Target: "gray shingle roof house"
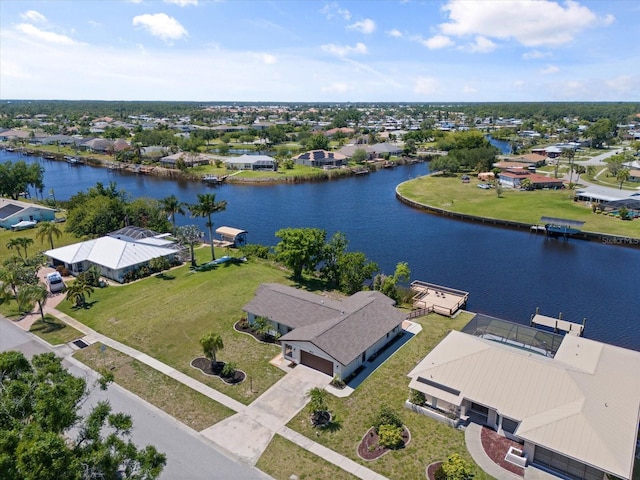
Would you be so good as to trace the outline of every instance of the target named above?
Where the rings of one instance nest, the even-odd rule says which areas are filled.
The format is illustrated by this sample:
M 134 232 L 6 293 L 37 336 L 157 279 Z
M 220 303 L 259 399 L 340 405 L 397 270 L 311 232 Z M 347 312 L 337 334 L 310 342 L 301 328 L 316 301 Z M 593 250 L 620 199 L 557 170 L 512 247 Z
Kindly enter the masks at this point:
M 345 164 L 346 156 L 338 152 L 332 152 L 324 150 L 312 150 L 300 154 L 292 158 L 296 164 L 321 168 L 327 166 L 332 166 L 336 167 Z
M 248 322 L 253 323 L 259 316 L 268 320 L 273 324 L 273 332 L 280 334 L 283 356 L 288 360 L 306 365 L 332 376 L 337 376 L 344 379 L 398 335 L 405 315 L 394 307 L 395 301 L 376 291 L 362 291 L 342 300 L 337 300 L 280 284 L 262 284 L 257 290 L 254 297 L 243 309 L 248 315 Z

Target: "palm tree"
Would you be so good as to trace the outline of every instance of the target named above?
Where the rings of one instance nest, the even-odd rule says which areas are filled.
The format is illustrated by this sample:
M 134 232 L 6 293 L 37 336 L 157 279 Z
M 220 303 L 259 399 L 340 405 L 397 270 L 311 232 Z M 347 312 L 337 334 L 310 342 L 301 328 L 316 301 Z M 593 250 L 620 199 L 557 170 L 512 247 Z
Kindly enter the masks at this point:
M 216 202 L 215 194 L 206 193 L 208 194 L 197 194 L 198 203 L 188 207 L 191 212 L 192 216 L 207 217 L 206 225 L 208 229 L 212 256 L 212 260 L 215 260 L 214 246 L 213 241 L 213 224 L 211 216 L 214 213 L 222 211 L 226 209 L 227 201 L 222 201 Z
M 328 394 L 326 390 L 318 387 L 315 387 L 307 391 L 306 395 L 309 399 L 308 408 L 311 414 L 314 425 L 322 422 L 324 416 L 326 417 L 325 421 L 329 421 L 327 398 Z
M 616 178 L 619 183 L 619 189 L 621 190 L 623 185 L 625 181 L 629 181 L 630 173 L 629 169 L 625 168 L 621 168 L 618 172 L 616 176 Z
M 218 351 L 222 350 L 224 346 L 222 338 L 219 333 L 211 332 L 207 334 L 200 338 L 200 344 L 203 349 L 203 352 L 206 357 L 211 360 L 212 369 L 215 369 L 217 365 L 217 360 L 216 355 Z
M 27 284 L 22 286 L 18 292 L 17 299 L 20 310 L 25 311 L 31 310 L 31 306 L 35 302 L 38 306 L 42 321 L 46 322 L 43 309 L 48 297 L 48 291 L 46 286 L 41 283 L 36 284 Z
M 59 239 L 62 235 L 62 231 L 58 227 L 56 223 L 51 221 L 47 221 L 43 222 L 40 222 L 38 226 L 38 231 L 36 237 L 42 241 L 48 239 L 52 250 L 54 246 L 53 238 L 54 236 Z
M 594 166 L 590 165 L 586 167 L 586 172 L 589 178 L 593 179 L 593 178 L 596 173 L 596 169 Z
M 173 232 L 176 233 L 176 226 L 175 215 L 178 214 L 184 215 L 185 213 L 184 207 L 185 205 L 184 203 L 178 200 L 174 194 L 160 200 L 161 208 L 164 214 L 168 215 L 171 219 L 173 226 Z
M 200 242 L 203 234 L 196 225 L 188 225 L 177 228 L 176 234 L 178 238 L 181 243 L 189 245 L 190 249 L 190 259 L 192 267 L 196 267 L 196 263 L 194 253 L 194 245 Z
M 86 282 L 80 279 L 76 279 L 71 285 L 67 287 L 67 294 L 66 299 L 74 304 L 75 307 L 80 307 L 84 306 L 86 301 L 86 297 L 90 297 L 92 292 L 93 294 L 94 288 Z
M 34 243 L 33 239 L 25 237 L 18 237 L 10 240 L 6 245 L 8 249 L 16 248 L 20 257 L 27 259 L 28 253 L 28 247 Z M 22 254 L 20 250 L 21 247 L 24 248 L 24 257 L 22 257 Z

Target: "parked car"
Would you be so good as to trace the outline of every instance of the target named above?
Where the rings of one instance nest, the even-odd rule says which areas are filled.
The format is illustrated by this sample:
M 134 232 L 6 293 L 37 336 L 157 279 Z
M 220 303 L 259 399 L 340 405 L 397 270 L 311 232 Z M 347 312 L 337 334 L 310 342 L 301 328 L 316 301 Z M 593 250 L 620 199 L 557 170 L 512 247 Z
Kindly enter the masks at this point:
M 490 189 L 491 187 L 490 185 L 482 183 L 481 183 L 477 185 L 479 187 L 477 188 L 486 189 Z
M 62 278 L 59 272 L 54 272 L 47 274 L 46 279 L 49 289 L 51 293 L 55 293 L 62 292 L 66 287 Z

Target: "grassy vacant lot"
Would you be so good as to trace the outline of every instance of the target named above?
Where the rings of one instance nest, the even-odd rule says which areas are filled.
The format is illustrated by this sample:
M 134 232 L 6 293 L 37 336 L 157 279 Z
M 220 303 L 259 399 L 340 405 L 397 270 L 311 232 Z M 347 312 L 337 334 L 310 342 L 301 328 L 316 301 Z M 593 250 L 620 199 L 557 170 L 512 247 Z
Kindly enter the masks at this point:
M 49 314 L 45 315 L 46 323 L 39 319 L 31 326 L 30 331 L 49 343 L 49 344 L 54 345 L 64 344 L 84 336 L 81 332 L 65 324 L 55 317 Z
M 463 432 L 421 415 L 411 412 L 402 406 L 408 397 L 408 372 L 452 329 L 460 329 L 470 320 L 471 314 L 464 312 L 453 319 L 433 314 L 416 320 L 423 326 L 423 330 L 400 349 L 356 389 L 350 397 L 341 399 L 330 396 L 329 405 L 337 424 L 335 428 L 320 431 L 311 427 L 308 412 L 304 410 L 291 421 L 288 426 L 316 441 L 364 465 L 389 478 L 423 478 L 426 467 L 432 462 L 443 460 L 450 454 L 456 452 L 472 463 L 465 445 Z M 372 462 L 365 462 L 357 456 L 356 449 L 362 437 L 372 424 L 372 419 L 383 404 L 396 410 L 411 433 L 412 439 L 405 449 L 392 452 Z M 475 479 L 483 480 L 489 477 L 477 467 Z
M 98 289 L 90 296 L 87 308 L 79 309 L 72 308 L 69 302 L 62 302 L 58 308 L 95 330 L 144 352 L 244 403 L 252 401 L 282 376 L 283 372 L 267 363 L 281 350 L 276 345 L 259 343 L 250 336 L 236 332 L 232 326 L 243 314 L 242 308 L 252 297 L 259 284 L 265 282 L 287 283 L 287 273 L 266 263 L 251 260 L 239 265 L 226 263 L 211 271 L 191 273 L 187 265 L 131 284 Z M 218 355 L 220 361 L 232 361 L 251 378 L 239 385 L 229 386 L 216 377 L 208 377 L 190 366 L 191 359 L 203 354 L 198 340 L 209 331 L 215 331 L 222 336 L 225 347 Z M 210 259 L 210 249 L 204 248 L 196 250 L 200 264 Z
M 124 354 L 107 347 L 104 352 L 100 352 L 100 344 L 95 344 L 85 349 L 80 350 L 73 354 L 75 358 L 97 371 L 105 369 L 111 372 L 114 376 L 114 381 L 118 384 L 169 414 L 198 432 L 233 414 L 233 411 L 150 367 Z
M 284 438 L 276 434 L 258 462 L 256 467 L 278 480 L 289 480 L 292 474 L 303 480 L 355 480 L 356 477 Z
M 33 243 L 27 250 L 29 257 L 39 252 L 49 250 L 51 247 L 47 239 L 41 240 L 35 237 L 39 229 L 34 228 L 15 232 L 0 228 L 0 263 L 10 257 L 17 254 L 16 250 L 6 248 L 7 243 L 12 239 L 22 237 L 33 239 Z M 62 237 L 53 239 L 55 248 L 81 241 L 70 233 L 65 232 L 65 224 L 61 222 L 58 226 L 62 233 Z
M 573 202 L 573 190 L 546 190 L 524 191 L 505 188 L 500 199 L 494 189 L 485 190 L 477 188 L 478 180 L 473 178 L 470 183 L 462 183 L 459 177 L 425 176 L 401 184 L 398 189 L 403 196 L 420 203 L 455 212 L 532 224 L 538 224 L 541 216 L 557 217 L 585 221 L 583 230 L 621 235 L 637 238 L 640 232 L 637 221 L 625 221 L 612 217 L 593 213 L 591 209 L 578 202 Z

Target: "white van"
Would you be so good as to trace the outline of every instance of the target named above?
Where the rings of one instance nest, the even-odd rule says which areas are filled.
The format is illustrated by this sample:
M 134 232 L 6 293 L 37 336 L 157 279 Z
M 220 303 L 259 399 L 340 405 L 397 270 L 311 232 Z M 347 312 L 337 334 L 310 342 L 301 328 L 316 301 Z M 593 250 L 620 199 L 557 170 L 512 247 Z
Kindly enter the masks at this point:
M 59 272 L 55 272 L 47 274 L 46 278 L 48 286 L 51 293 L 57 293 L 62 291 L 65 289 L 65 285 L 63 281 L 62 277 Z

